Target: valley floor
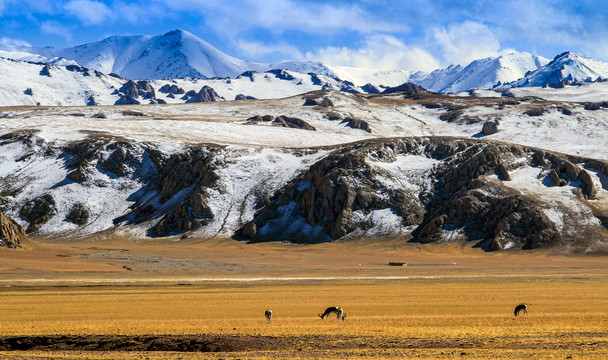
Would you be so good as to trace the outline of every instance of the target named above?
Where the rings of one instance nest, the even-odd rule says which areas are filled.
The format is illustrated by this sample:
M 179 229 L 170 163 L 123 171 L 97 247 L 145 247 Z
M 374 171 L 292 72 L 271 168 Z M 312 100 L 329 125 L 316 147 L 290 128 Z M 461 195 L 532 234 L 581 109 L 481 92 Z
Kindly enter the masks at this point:
M 397 240 L 340 242 L 305 246 L 279 243 L 249 244 L 229 240 L 137 242 L 116 239 L 110 240 L 32 243 L 19 250 L 0 249 L 0 358 L 23 359 L 272 359 L 415 358 L 438 359 L 532 359 L 604 359 L 608 357 L 608 260 L 605 256 L 567 256 L 543 251 L 487 253 L 461 245 L 416 245 Z M 346 321 L 322 320 L 316 315 L 329 306 L 341 306 L 347 315 Z M 515 304 L 528 303 L 529 316 L 512 316 Z M 263 315 L 265 309 L 273 309 L 273 323 L 267 324 Z

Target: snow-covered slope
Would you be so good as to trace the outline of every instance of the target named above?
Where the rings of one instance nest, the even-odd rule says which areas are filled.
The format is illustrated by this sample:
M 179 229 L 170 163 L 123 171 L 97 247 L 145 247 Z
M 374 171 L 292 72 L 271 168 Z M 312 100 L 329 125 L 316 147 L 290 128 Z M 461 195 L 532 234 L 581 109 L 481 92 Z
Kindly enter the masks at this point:
M 571 52 L 566 52 L 556 56 L 551 62 L 540 68 L 528 74 L 523 78 L 506 85 L 510 87 L 539 86 L 547 84 L 559 82 L 563 80 L 576 81 L 595 81 L 599 78 L 608 78 L 608 63 L 589 57 L 585 55 Z
M 114 104 L 119 97 L 114 92 L 123 85 L 124 80 L 115 78 L 92 70 L 73 65 L 64 66 L 56 65 L 44 65 L 0 58 L 0 106 L 37 105 L 86 105 L 93 102 L 100 104 Z
M 75 65 L 48 65 L 0 58 L 0 98 L 0 106 L 30 105 L 61 106 L 102 105 L 114 105 L 126 94 L 124 88 L 127 80 Z M 220 96 L 227 100 L 234 100 L 239 94 L 260 99 L 281 98 L 318 90 L 327 89 L 363 92 L 360 88 L 353 87 L 330 76 L 317 75 L 280 70 L 273 70 L 268 72 L 247 72 L 235 78 L 214 78 L 210 79 L 186 78 L 163 80 L 153 80 L 149 82 L 155 93 L 155 98 L 134 97 L 140 103 L 155 103 L 162 100 L 168 103 L 184 103 L 191 98 L 184 93 L 193 91 L 198 93 L 204 85 L 213 88 Z M 175 85 L 181 89 L 180 95 L 159 91 L 165 85 Z

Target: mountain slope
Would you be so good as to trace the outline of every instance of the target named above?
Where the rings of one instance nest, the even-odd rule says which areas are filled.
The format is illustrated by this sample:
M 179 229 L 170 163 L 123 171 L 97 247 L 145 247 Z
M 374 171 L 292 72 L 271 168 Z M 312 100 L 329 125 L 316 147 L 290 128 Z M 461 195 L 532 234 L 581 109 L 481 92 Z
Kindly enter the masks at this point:
M 608 78 L 608 63 L 589 57 L 585 55 L 571 52 L 566 52 L 556 56 L 552 61 L 537 70 L 530 73 L 523 78 L 508 84 L 511 87 L 536 86 L 559 82 L 563 80 L 588 82 L 597 80 L 599 78 Z

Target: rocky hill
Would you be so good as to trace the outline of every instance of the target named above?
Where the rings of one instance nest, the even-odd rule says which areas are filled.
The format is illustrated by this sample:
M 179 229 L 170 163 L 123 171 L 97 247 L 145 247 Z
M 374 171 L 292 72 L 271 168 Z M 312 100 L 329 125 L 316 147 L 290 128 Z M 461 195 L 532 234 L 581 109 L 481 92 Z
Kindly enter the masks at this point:
M 359 95 L 324 90 L 278 100 L 228 101 L 166 105 L 133 105 L 109 107 L 39 107 L 2 109 L 0 118 L 0 210 L 20 224 L 32 236 L 40 239 L 120 234 L 135 238 L 157 237 L 234 238 L 255 242 L 270 241 L 317 242 L 388 237 L 417 242 L 469 242 L 487 250 L 532 248 L 558 246 L 587 252 L 607 246 L 608 230 L 608 153 L 604 135 L 608 129 L 608 111 L 601 103 L 548 101 L 536 98 L 444 96 L 411 85 L 387 94 Z M 125 92 L 150 93 L 136 83 Z M 162 91 L 180 92 L 168 85 Z M 568 94 L 574 89 L 553 89 Z M 202 95 L 216 96 L 210 90 Z
M 428 242 L 467 241 L 487 250 L 515 248 L 528 249 L 550 246 L 567 246 L 582 250 L 598 248 L 608 241 L 607 185 L 600 180 L 608 177 L 608 162 L 550 152 L 523 146 L 471 139 L 445 138 L 409 138 L 367 141 L 316 149 L 279 149 L 214 146 L 192 146 L 170 153 L 161 151 L 151 144 L 139 143 L 96 135 L 74 143 L 48 143 L 33 133 L 3 135 L 0 145 L 4 149 L 18 149 L 11 173 L 3 178 L 0 190 L 2 211 L 22 220 L 28 233 L 43 237 L 80 236 L 108 230 L 143 237 L 189 236 L 209 238 L 232 237 L 252 241 L 285 241 L 311 243 L 354 238 L 399 237 L 405 241 Z

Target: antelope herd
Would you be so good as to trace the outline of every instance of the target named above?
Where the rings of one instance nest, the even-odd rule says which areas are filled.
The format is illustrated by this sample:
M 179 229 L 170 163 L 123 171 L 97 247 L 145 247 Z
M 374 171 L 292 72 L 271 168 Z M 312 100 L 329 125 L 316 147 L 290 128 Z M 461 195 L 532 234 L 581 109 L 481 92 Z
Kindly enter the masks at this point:
M 325 320 L 326 317 L 331 319 L 331 315 L 335 313 L 337 320 L 341 321 L 345 321 L 346 315 L 341 307 L 332 306 L 325 309 L 325 311 L 321 314 L 320 312 L 318 315 L 321 319 Z M 514 315 L 517 316 L 523 311 L 526 316 L 528 315 L 527 306 L 525 303 L 523 303 L 516 306 L 514 310 Z M 272 321 L 272 310 L 265 310 L 265 317 L 269 325 Z

